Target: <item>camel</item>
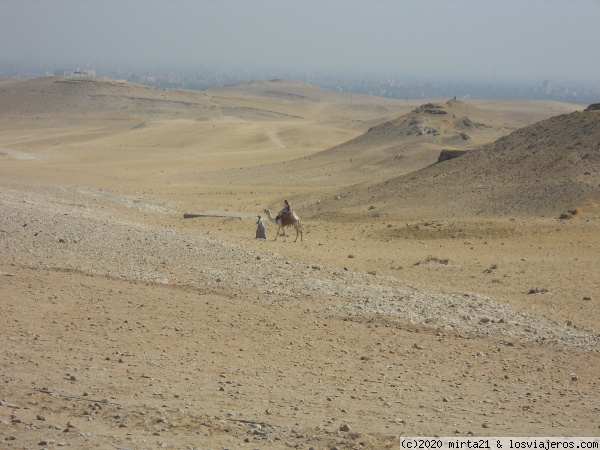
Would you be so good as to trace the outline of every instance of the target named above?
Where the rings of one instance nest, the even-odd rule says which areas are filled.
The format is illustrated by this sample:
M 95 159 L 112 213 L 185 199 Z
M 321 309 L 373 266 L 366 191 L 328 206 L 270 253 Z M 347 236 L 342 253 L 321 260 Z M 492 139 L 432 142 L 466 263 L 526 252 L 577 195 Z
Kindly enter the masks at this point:
M 284 214 L 277 221 L 271 214 L 271 212 L 268 208 L 263 211 L 266 214 L 269 221 L 277 224 L 279 228 L 276 234 L 275 241 L 278 238 L 280 230 L 283 232 L 284 240 L 287 241 L 287 237 L 285 231 L 285 227 L 289 226 L 293 226 L 296 231 L 296 238 L 294 241 L 295 243 L 300 235 L 301 241 L 303 241 L 303 232 L 301 222 L 295 211 L 291 211 L 290 213 Z

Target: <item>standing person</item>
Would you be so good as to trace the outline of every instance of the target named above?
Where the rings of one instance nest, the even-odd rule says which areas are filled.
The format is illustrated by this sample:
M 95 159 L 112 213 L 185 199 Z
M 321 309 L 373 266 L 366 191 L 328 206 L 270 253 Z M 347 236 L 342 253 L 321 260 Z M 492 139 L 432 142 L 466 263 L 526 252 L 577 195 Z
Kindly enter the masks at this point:
M 259 214 L 258 216 L 256 233 L 256 239 L 266 239 L 266 231 L 264 223 L 261 215 Z

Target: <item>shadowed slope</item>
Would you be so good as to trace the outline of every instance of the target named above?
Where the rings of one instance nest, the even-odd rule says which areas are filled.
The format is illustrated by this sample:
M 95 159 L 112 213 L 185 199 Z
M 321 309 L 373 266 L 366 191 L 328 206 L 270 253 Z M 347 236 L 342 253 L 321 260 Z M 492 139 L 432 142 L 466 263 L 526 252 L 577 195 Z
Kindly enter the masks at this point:
M 238 117 L 255 121 L 298 118 L 274 101 L 267 105 L 259 104 L 235 89 L 223 90 L 217 92 L 153 88 L 119 80 L 75 78 L 46 77 L 0 85 L 0 114 L 51 117 L 55 116 L 98 119 L 106 117 L 136 119 L 186 119 L 203 120 L 225 116 Z
M 118 80 L 78 79 L 47 77 L 14 83 L 3 87 L 0 91 L 0 113 L 5 114 L 48 117 L 65 116 L 81 118 L 125 117 L 133 119 L 141 117 L 159 117 L 164 114 L 178 114 L 187 113 L 196 118 L 202 116 L 211 116 L 215 114 L 215 106 L 209 104 L 205 96 L 199 93 L 192 95 L 187 91 L 155 89 Z

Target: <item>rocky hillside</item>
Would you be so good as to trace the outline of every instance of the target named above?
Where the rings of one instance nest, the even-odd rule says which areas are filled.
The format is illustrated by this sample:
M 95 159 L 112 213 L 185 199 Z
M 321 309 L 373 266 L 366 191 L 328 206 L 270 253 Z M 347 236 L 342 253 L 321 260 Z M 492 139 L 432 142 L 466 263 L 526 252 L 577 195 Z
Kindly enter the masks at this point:
M 519 128 L 521 124 L 459 100 L 453 99 L 446 102 L 426 103 L 399 117 L 372 127 L 365 133 L 340 145 L 308 157 L 312 164 L 330 164 L 332 170 L 343 170 L 357 177 L 367 174 L 373 178 L 383 179 L 416 171 L 435 162 L 442 150 L 471 149 L 484 143 L 488 143 Z
M 365 137 L 380 135 L 389 139 L 403 137 L 428 135 L 434 137 L 439 136 L 439 142 L 448 145 L 455 144 L 463 148 L 462 141 L 477 141 L 477 137 L 491 130 L 513 130 L 519 127 L 518 122 L 503 118 L 457 99 L 453 99 L 443 103 L 427 103 L 420 106 L 408 114 L 369 130 Z
M 592 211 L 600 200 L 600 111 L 588 110 L 553 117 L 521 129 L 457 158 L 432 165 L 421 170 L 373 185 L 367 188 L 351 189 L 334 198 L 315 206 L 315 210 L 329 208 L 349 214 L 411 214 L 425 207 L 439 215 L 459 216 L 466 212 L 481 215 L 503 215 L 522 214 L 558 216 L 566 212 Z

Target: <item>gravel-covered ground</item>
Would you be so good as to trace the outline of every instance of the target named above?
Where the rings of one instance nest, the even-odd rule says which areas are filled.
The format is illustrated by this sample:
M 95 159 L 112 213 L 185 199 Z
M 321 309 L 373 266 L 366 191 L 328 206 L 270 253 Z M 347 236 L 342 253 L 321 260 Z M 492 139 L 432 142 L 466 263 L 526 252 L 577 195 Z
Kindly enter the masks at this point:
M 593 435 L 599 425 L 596 406 L 598 337 L 589 331 L 514 309 L 477 293 L 451 294 L 429 291 L 398 278 L 282 256 L 281 249 L 304 244 L 244 245 L 218 238 L 218 233 L 162 225 L 160 217 L 174 217 L 179 205 L 90 190 L 55 188 L 6 182 L 2 189 L 0 222 L 2 339 L 3 382 L 0 386 L 0 429 L 3 446 L 21 448 L 65 446 L 75 448 L 286 448 L 369 449 L 397 448 L 398 435 L 484 436 L 489 435 Z
M 73 191 L 64 198 L 49 194 L 37 194 L 4 187 L 2 195 L 2 214 L 0 224 L 4 261 L 30 267 L 75 270 L 87 273 L 151 282 L 202 287 L 224 284 L 275 296 L 315 295 L 329 297 L 329 307 L 351 315 L 371 315 L 398 316 L 415 324 L 432 326 L 477 335 L 497 334 L 526 342 L 537 341 L 545 344 L 594 349 L 598 346 L 598 337 L 564 324 L 555 323 L 545 318 L 520 312 L 476 293 L 466 292 L 462 295 L 449 295 L 412 288 L 400 279 L 352 271 L 337 267 L 326 267 L 306 261 L 292 261 L 272 252 L 262 253 L 192 232 L 139 224 L 112 217 L 110 209 L 100 210 L 91 206 L 87 192 Z M 138 210 L 156 210 L 156 204 L 134 201 L 105 194 L 103 200 Z M 161 209 L 169 212 L 166 204 Z

